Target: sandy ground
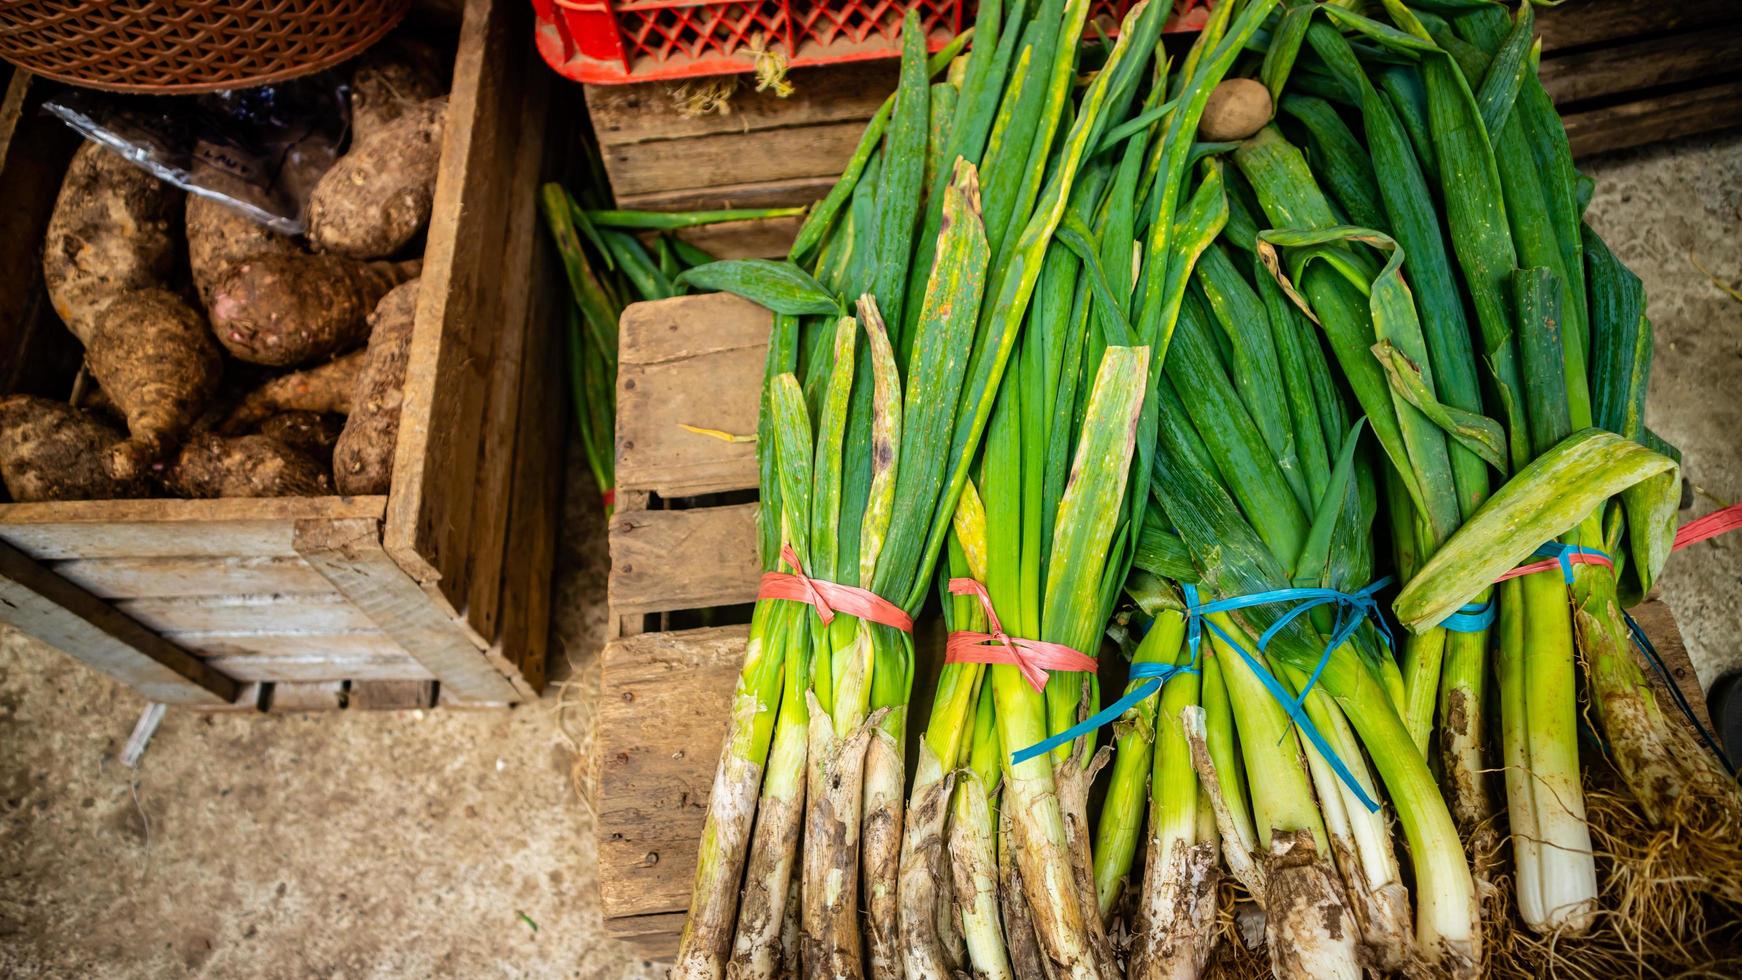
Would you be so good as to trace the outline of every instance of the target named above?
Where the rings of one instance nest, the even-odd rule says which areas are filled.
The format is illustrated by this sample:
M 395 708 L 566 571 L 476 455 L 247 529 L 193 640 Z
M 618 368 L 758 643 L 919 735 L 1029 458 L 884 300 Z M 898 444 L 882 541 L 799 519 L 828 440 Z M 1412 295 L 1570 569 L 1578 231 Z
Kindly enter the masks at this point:
M 659 974 L 602 934 L 597 906 L 592 822 L 574 773 L 591 735 L 589 713 L 603 621 L 603 539 L 597 500 L 572 466 L 571 494 L 559 560 L 556 684 L 541 703 L 506 712 L 330 713 L 298 716 L 168 715 L 137 772 L 116 759 L 144 703 L 115 683 L 20 635 L 0 631 L 0 977 L 633 977 Z M 1608 158 L 1587 167 L 1599 180 L 1592 219 L 1647 284 L 1658 342 L 1650 405 L 1652 426 L 1684 450 L 1699 514 L 1742 498 L 1742 303 L 1727 296 L 1690 262 L 1689 253 L 1733 284 L 1742 278 L 1742 139 L 1742 135 Z M 1742 663 L 1741 535 L 1678 556 L 1662 582 L 1704 682 Z

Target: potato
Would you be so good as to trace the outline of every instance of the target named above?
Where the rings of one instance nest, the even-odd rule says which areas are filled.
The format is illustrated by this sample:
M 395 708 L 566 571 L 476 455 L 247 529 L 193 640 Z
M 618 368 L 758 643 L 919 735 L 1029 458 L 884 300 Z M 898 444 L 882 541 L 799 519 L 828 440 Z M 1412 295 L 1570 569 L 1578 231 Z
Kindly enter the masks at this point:
M 351 412 L 333 452 L 335 483 L 341 494 L 359 495 L 387 493 L 390 482 L 418 293 L 419 279 L 400 284 L 383 298 L 370 317 L 371 331 L 364 362 L 351 397 Z
M 366 139 L 418 103 L 443 95 L 446 87 L 437 52 L 429 46 L 415 41 L 392 39 L 373 47 L 360 58 L 352 77 L 349 100 L 353 143 Z
M 167 285 L 176 271 L 175 217 L 180 211 L 182 191 L 161 182 L 103 145 L 87 142 L 76 151 L 61 186 L 44 240 L 43 265 L 45 284 L 55 312 L 82 343 L 90 344 L 97 316 L 109 301 L 125 292 Z
M 266 382 L 244 397 L 219 428 L 224 434 L 239 434 L 252 428 L 275 413 L 300 412 L 346 415 L 351 411 L 351 395 L 365 358 L 364 351 L 356 351 L 315 367 L 281 375 Z
M 131 438 L 109 451 L 110 472 L 118 479 L 138 478 L 147 464 L 159 460 L 179 444 L 217 388 L 222 368 L 221 356 L 203 320 L 179 295 L 160 288 L 126 293 L 110 301 L 96 320 L 95 333 L 87 346 L 87 363 L 93 376 L 126 419 Z
M 344 416 L 308 411 L 289 411 L 270 416 L 260 424 L 258 432 L 304 454 L 325 466 L 330 467 L 335 445 L 344 425 Z
M 1255 134 L 1272 119 L 1274 109 L 1269 91 L 1263 83 L 1249 78 L 1227 79 L 1217 85 L 1208 96 L 1199 126 L 1199 139 L 1212 142 L 1244 140 Z
M 0 473 L 11 499 L 17 502 L 104 499 L 139 496 L 145 491 L 143 481 L 137 479 L 115 480 L 104 463 L 107 453 L 126 438 L 123 433 L 95 416 L 58 401 L 33 396 L 17 395 L 0 398 Z
M 420 102 L 375 132 L 357 140 L 348 153 L 324 175 L 313 190 L 308 205 L 308 238 L 317 249 L 362 260 L 393 256 L 425 229 L 431 212 L 447 102 L 445 97 Z
M 257 256 L 238 265 L 214 288 L 209 309 L 212 329 L 220 343 L 237 359 L 270 366 L 294 366 L 341 353 L 361 345 L 368 333 L 367 316 L 382 296 L 395 285 L 419 273 L 419 261 L 362 263 L 337 255 Z
M 209 309 L 213 292 L 219 282 L 236 266 L 249 259 L 267 255 L 293 255 L 301 251 L 293 239 L 275 232 L 230 206 L 198 194 L 187 196 L 185 221 L 191 277 L 203 306 Z
M 191 438 L 161 476 L 165 487 L 175 495 L 192 498 L 298 496 L 318 496 L 332 493 L 331 477 L 317 461 L 271 437 L 261 434 L 227 437 L 204 432 Z

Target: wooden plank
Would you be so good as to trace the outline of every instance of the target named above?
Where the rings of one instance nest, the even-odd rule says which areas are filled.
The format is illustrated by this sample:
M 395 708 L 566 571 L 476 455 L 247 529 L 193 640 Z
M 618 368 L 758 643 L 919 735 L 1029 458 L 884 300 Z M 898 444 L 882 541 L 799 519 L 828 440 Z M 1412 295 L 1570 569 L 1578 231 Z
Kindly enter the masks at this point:
M 754 444 L 729 442 L 683 430 L 682 423 L 738 434 L 754 434 L 771 316 L 764 308 L 728 294 L 706 294 L 631 305 L 624 312 L 620 328 L 616 471 L 619 489 L 648 489 L 670 497 L 755 487 L 757 471 Z
M 0 226 L 7 230 L 0 243 L 0 341 L 0 393 L 28 393 L 64 398 L 83 354 L 82 348 L 52 311 L 42 284 L 41 245 L 67 164 L 81 140 L 70 128 L 39 110 L 47 86 L 35 84 L 30 73 L 14 70 L 5 84 L 4 100 L 0 100 Z
M 785 258 L 804 220 L 795 216 L 699 226 L 677 232 L 679 237 L 719 259 L 740 258 Z
M 784 129 L 772 129 L 747 138 L 741 133 L 727 133 L 695 137 L 678 142 L 660 142 L 602 147 L 602 152 L 615 194 L 633 195 L 676 191 L 701 186 L 709 174 L 727 174 L 767 181 L 836 176 L 856 147 L 864 129 L 863 119 Z
M 381 630 L 371 627 L 347 632 L 297 631 L 272 629 L 188 631 L 167 633 L 163 637 L 199 657 L 214 661 L 227 658 L 260 657 L 330 657 L 340 659 L 400 662 L 409 656 L 393 639 Z M 425 670 L 416 676 L 427 677 L 429 671 Z
M 617 196 L 618 206 L 628 209 L 675 211 L 796 206 L 806 206 L 823 198 L 838 180 L 839 172 L 832 175 L 777 181 L 760 181 L 744 183 L 725 183 L 652 194 Z
M 1705 694 L 1689 657 L 1685 644 L 1668 604 L 1655 597 L 1651 597 L 1629 611 L 1649 639 L 1700 722 L 1708 731 L 1713 729 Z M 1651 666 L 1636 648 L 1635 654 L 1656 689 L 1660 706 L 1667 715 L 1686 720 L 1670 699 L 1667 683 Z
M 500 593 L 500 625 L 489 653 L 494 661 L 504 665 L 517 687 L 533 697 L 543 690 L 549 645 L 552 577 L 559 521 L 562 508 L 563 454 L 568 415 L 556 330 L 542 327 L 530 330 L 526 359 L 532 370 L 523 386 L 514 437 L 514 474 L 505 548 L 508 557 L 496 583 Z M 543 271 L 535 270 L 533 281 L 537 297 L 530 324 L 547 325 L 561 304 L 569 302 L 565 281 L 555 273 L 553 250 L 541 247 L 535 255 Z
M 296 554 L 291 542 L 295 521 L 307 519 L 378 520 L 383 513 L 387 497 L 236 498 L 204 500 L 148 499 L 0 504 L 0 538 L 39 560 L 113 558 L 216 556 L 221 557 L 290 557 Z
M 896 88 L 899 72 L 898 61 L 890 60 L 798 69 L 789 72 L 794 94 L 782 99 L 771 91 L 756 92 L 749 78 L 738 79 L 737 89 L 728 96 L 726 113 L 686 114 L 673 97 L 680 85 L 663 82 L 585 87 L 587 106 L 599 144 L 603 147 L 731 133 L 754 133 L 766 130 L 813 126 L 820 123 L 866 122 Z
M 344 709 L 347 705 L 346 683 L 342 680 L 307 683 L 294 683 L 274 684 L 268 689 L 263 700 L 262 710 L 278 713 Z
M 492 648 L 500 635 L 505 571 L 520 559 L 508 549 L 514 484 L 522 464 L 518 456 L 526 452 L 549 464 L 560 454 L 561 436 L 534 443 L 521 438 L 519 429 L 527 411 L 555 411 L 560 394 L 535 406 L 527 401 L 528 388 L 544 388 L 538 375 L 556 377 L 561 359 L 551 353 L 551 341 L 571 299 L 556 288 L 561 277 L 554 250 L 545 240 L 530 193 L 517 197 L 515 219 L 508 224 L 499 269 L 498 309 L 491 314 L 499 334 L 483 431 L 491 435 L 481 444 L 468 561 L 469 587 L 463 600 L 466 619 L 477 637 Z M 542 175 L 560 174 L 563 141 L 523 138 L 513 165 L 515 186 L 536 187 Z M 520 106 L 519 129 L 541 134 L 561 117 L 552 111 L 548 73 L 539 72 Z M 510 677 L 518 677 L 519 664 L 503 663 Z
M 599 734 L 597 824 L 601 908 L 605 917 L 673 912 L 687 907 L 703 817 L 749 628 L 740 626 L 667 633 L 649 633 L 608 643 L 603 652 L 601 690 L 597 717 Z
M 675 954 L 687 916 L 686 912 L 669 912 L 630 916 L 609 917 L 604 920 L 605 931 L 617 940 L 630 946 L 639 954 L 654 960 L 670 960 Z
M 1642 3 L 1637 0 L 1582 0 L 1578 3 L 1539 10 L 1536 15 L 1536 28 L 1542 39 L 1546 59 L 1558 50 L 1624 39 L 1681 31 L 1693 31 L 1734 21 L 1737 10 L 1734 0 L 1679 0 L 1673 3 Z
M 150 700 L 168 703 L 229 703 L 237 696 L 237 684 L 178 647 L 146 629 L 88 592 L 58 577 L 13 546 L 0 544 L 0 619 L 128 685 Z
M 485 659 L 482 651 L 462 628 L 433 605 L 421 587 L 395 563 L 378 541 L 373 521 L 302 521 L 296 525 L 295 544 L 297 551 L 410 655 L 421 663 L 457 698 L 503 702 L 520 700 L 509 681 Z
M 525 291 L 524 278 L 503 276 L 504 248 L 533 216 L 536 196 L 516 180 L 522 145 L 539 146 L 543 126 L 523 131 L 521 111 L 528 92 L 539 93 L 549 74 L 531 49 L 531 11 L 525 4 L 502 0 L 468 0 L 461 31 L 413 334 L 384 535 L 387 552 L 419 582 L 441 590 L 455 609 L 463 609 L 469 592 L 473 522 L 483 444 L 506 436 L 486 427 L 488 393 L 501 317 L 514 308 L 505 293 Z
M 756 503 L 720 507 L 616 513 L 609 529 L 611 560 L 609 603 L 613 614 L 622 615 L 706 607 L 754 601 L 760 567 L 757 554 Z
M 335 595 L 329 582 L 299 557 L 197 557 L 189 558 L 118 558 L 60 561 L 51 566 L 55 573 L 103 598 L 146 598 L 240 594 L 311 595 Z
M 1562 118 L 1575 157 L 1644 145 L 1698 133 L 1705 133 L 1742 125 L 1742 81 L 1731 81 L 1691 91 L 1660 96 L 1566 115 Z
M 352 683 L 350 689 L 350 708 L 362 710 L 397 710 L 426 709 L 434 706 L 436 697 L 436 686 L 433 682 L 419 681 L 365 681 L 359 680 Z
M 344 657 L 329 653 L 307 655 L 287 654 L 251 654 L 229 657 L 216 657 L 206 661 L 214 668 L 239 681 L 252 682 L 307 682 L 361 680 L 397 683 L 427 684 L 434 682 L 423 667 L 402 654 L 393 659 L 359 658 Z
M 374 623 L 343 596 L 331 590 L 326 593 L 307 595 L 250 594 L 123 599 L 112 604 L 118 610 L 158 633 L 212 631 L 218 632 L 268 629 L 287 631 L 314 631 L 330 633 L 374 628 Z
M 1656 87 L 1718 77 L 1742 64 L 1742 19 L 1726 25 L 1716 25 L 1695 35 L 1678 34 L 1572 53 L 1541 62 L 1540 75 L 1544 87 L 1558 105 Z

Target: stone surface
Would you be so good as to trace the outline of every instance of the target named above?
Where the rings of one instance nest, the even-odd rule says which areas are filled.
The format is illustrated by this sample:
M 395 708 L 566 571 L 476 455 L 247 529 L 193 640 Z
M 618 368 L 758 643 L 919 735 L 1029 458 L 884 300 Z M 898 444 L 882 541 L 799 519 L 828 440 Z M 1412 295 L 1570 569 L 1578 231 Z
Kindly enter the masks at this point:
M 270 717 L 169 712 L 137 771 L 123 768 L 117 757 L 144 703 L 105 678 L 21 635 L 0 633 L 0 975 L 24 977 L 513 976 L 607 978 L 660 975 L 600 932 L 585 759 L 604 617 L 604 521 L 584 468 L 572 461 L 556 591 L 556 683 L 542 702 L 507 712 L 352 712 Z M 1650 406 L 1651 424 L 1686 453 L 1686 472 L 1698 490 L 1691 516 L 1742 497 L 1742 304 L 1713 286 L 1688 255 L 1734 284 L 1742 275 L 1742 136 L 1688 142 L 1590 163 L 1599 182 L 1591 218 L 1647 284 L 1658 343 Z M 1742 535 L 1676 555 L 1662 582 L 1704 683 L 1742 662 Z
M 1714 284 L 1700 265 L 1734 289 L 1742 282 L 1742 135 L 1728 135 L 1598 158 L 1584 168 L 1598 183 L 1588 216 L 1613 249 L 1645 282 L 1656 344 L 1647 410 L 1648 425 L 1683 451 L 1684 474 L 1694 489 L 1693 506 L 1682 514 L 1683 521 L 1742 500 L 1742 303 Z M 1659 583 L 1660 592 L 1675 614 L 1703 688 L 1724 672 L 1742 668 L 1742 534 L 1732 533 L 1673 555 Z
M 630 977 L 663 975 L 601 932 L 584 764 L 604 621 L 605 559 L 602 509 L 584 465 L 571 465 L 557 587 L 553 685 L 541 702 L 508 711 L 329 712 L 279 716 L 168 711 L 137 770 L 125 769 L 118 756 L 146 702 L 107 678 L 16 632 L 0 631 L 0 977 Z

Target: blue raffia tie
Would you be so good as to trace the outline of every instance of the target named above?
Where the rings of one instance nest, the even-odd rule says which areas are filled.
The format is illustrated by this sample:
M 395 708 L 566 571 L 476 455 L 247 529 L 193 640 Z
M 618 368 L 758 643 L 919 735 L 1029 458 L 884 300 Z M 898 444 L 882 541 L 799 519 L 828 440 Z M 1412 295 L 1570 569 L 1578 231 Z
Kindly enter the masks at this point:
M 1328 588 L 1286 588 L 1202 603 L 1194 585 L 1181 584 L 1186 603 L 1187 643 L 1192 657 L 1186 666 L 1143 661 L 1132 665 L 1130 678 L 1146 680 L 1110 706 L 1065 731 L 1012 754 L 1013 766 L 1094 732 L 1157 691 L 1175 674 L 1197 674 L 1203 626 L 1207 626 L 1222 642 L 1238 653 L 1271 695 L 1284 706 L 1291 720 L 1370 813 L 1380 809 L 1303 710 L 1304 702 L 1336 650 L 1354 634 L 1364 619 L 1373 618 L 1389 648 L 1393 638 L 1373 596 L 1391 582 L 1389 575 L 1351 594 Z M 1219 626 L 1205 618 L 1212 614 L 1277 603 L 1295 604 L 1260 636 L 1256 645 L 1261 654 L 1270 640 L 1287 624 L 1318 606 L 1336 605 L 1338 614 L 1330 639 L 1299 695 L 1293 695 L 1273 676 L 1266 665 Z
M 1533 552 L 1532 557 L 1550 559 L 1560 567 L 1565 583 L 1571 586 L 1574 582 L 1573 567 L 1579 555 L 1589 560 L 1583 563 L 1612 564 L 1611 557 L 1601 550 L 1551 541 L 1540 546 Z M 1486 602 L 1467 604 L 1441 622 L 1439 626 L 1449 631 L 1470 633 L 1482 631 L 1490 627 L 1496 618 L 1496 610 L 1492 599 Z M 1547 563 L 1538 563 L 1511 570 L 1497 582 L 1544 570 Z

